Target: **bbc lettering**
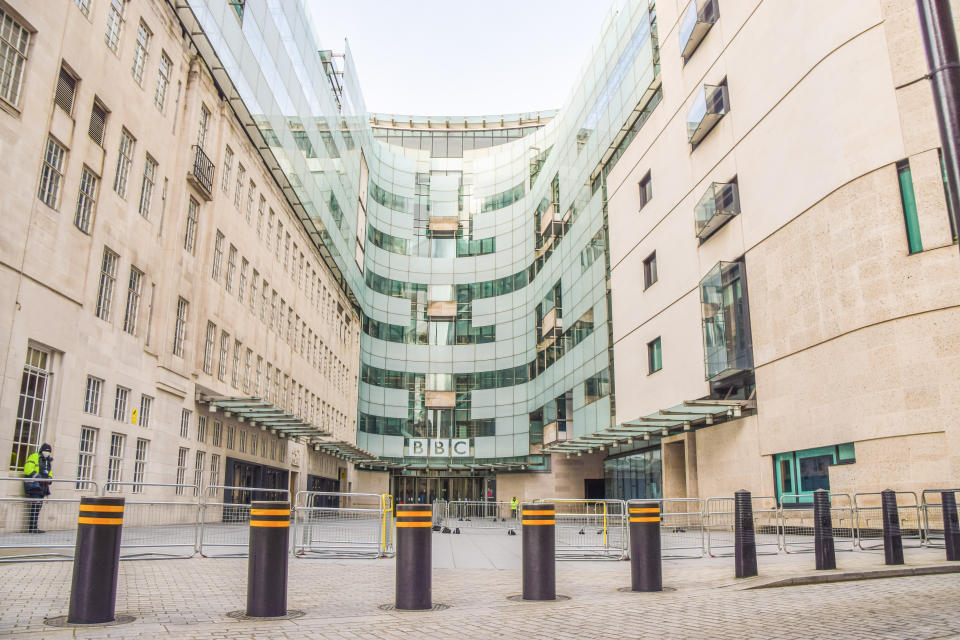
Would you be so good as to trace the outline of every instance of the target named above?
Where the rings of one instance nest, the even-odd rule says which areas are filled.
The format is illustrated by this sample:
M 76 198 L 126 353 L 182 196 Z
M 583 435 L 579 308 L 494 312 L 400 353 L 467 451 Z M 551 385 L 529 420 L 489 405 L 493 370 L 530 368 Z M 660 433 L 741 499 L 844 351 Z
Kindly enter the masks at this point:
M 470 439 L 440 439 L 410 438 L 408 441 L 408 451 L 407 455 L 413 457 L 468 457 L 470 454 Z

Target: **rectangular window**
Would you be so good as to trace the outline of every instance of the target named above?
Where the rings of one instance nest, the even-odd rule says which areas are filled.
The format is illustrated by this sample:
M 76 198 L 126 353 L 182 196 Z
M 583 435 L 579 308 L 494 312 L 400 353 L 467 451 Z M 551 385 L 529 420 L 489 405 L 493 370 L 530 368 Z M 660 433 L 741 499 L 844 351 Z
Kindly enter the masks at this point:
M 176 495 L 183 495 L 184 491 L 183 485 L 185 480 L 188 450 L 187 448 L 181 447 L 178 450 L 177 464 L 176 481 L 177 486 L 175 491 Z
M 26 28 L 20 24 L 7 13 L 0 9 L 0 98 L 16 107 L 19 100 L 30 35 Z
M 227 292 L 231 292 L 232 290 L 233 282 L 236 269 L 237 255 L 237 250 L 235 246 L 230 245 L 228 256 L 225 285 Z
M 658 280 L 657 269 L 656 252 L 654 251 L 643 261 L 644 285 L 644 289 L 648 288 Z
M 648 373 L 651 374 L 662 369 L 662 355 L 661 338 L 659 337 L 647 344 L 648 356 Z
M 253 354 L 252 350 L 248 348 L 246 351 L 242 388 L 245 394 L 249 393 L 250 385 L 250 379 L 252 367 Z
M 239 340 L 235 339 L 234 341 L 231 385 L 235 388 L 239 387 L 240 364 L 241 344 Z
M 221 446 L 222 426 L 222 421 L 213 421 L 212 440 L 212 445 L 217 447 Z
M 76 488 L 79 490 L 85 489 L 89 487 L 88 483 L 94 479 L 94 471 L 95 453 L 97 437 L 97 429 L 85 426 L 81 428 L 78 452 L 77 475 L 77 481 Z
M 218 281 L 221 273 L 222 265 L 223 249 L 225 238 L 223 234 L 218 230 L 216 234 L 214 252 L 213 256 L 211 276 L 214 280 Z
M 221 381 L 225 381 L 228 367 L 228 353 L 230 341 L 230 337 L 228 333 L 221 330 L 218 375 L 218 379 Z
M 198 202 L 191 197 L 189 200 L 184 241 L 184 249 L 193 255 L 195 248 L 196 236 L 198 221 Z
M 182 409 L 181 413 L 180 436 L 182 438 L 189 438 L 189 426 L 192 412 L 187 409 Z
M 176 314 L 175 328 L 175 332 L 172 351 L 175 356 L 183 357 L 183 352 L 185 336 L 185 329 L 187 318 L 188 306 L 188 302 L 182 298 L 178 298 Z
M 268 283 L 266 279 L 262 280 L 261 296 L 260 319 L 264 324 L 266 321 L 266 313 L 268 301 Z
M 202 368 L 203 372 L 208 374 L 212 374 L 213 360 L 214 345 L 216 333 L 216 326 L 213 322 L 208 321 L 206 330 L 204 352 Z
M 225 150 L 223 164 L 223 173 L 221 186 L 224 193 L 228 193 L 230 182 L 230 177 L 232 169 L 233 156 L 234 156 L 232 149 L 226 145 Z
M 77 79 L 67 68 L 62 65 L 61 66 L 55 91 L 55 104 L 65 111 L 68 115 L 72 116 L 77 84 Z
M 258 295 L 257 290 L 259 279 L 259 272 L 255 269 L 252 270 L 251 290 L 249 297 L 249 309 L 252 314 L 256 315 L 256 306 Z
M 253 395 L 259 397 L 261 384 L 263 361 L 262 357 L 258 356 L 256 364 L 256 372 L 254 382 Z
M 275 217 L 275 213 L 272 208 L 269 208 L 269 211 L 267 227 L 267 232 L 265 238 L 265 245 L 268 250 L 270 250 L 271 246 L 274 224 Z
M 197 415 L 197 438 L 198 442 L 204 443 L 206 441 L 207 427 L 207 416 Z
M 142 428 L 149 428 L 153 398 L 146 395 L 141 395 L 138 423 Z
M 909 253 L 917 253 L 923 251 L 918 217 L 918 213 L 909 160 L 902 160 L 896 164 L 907 236 Z
M 28 346 L 25 364 L 22 375 L 17 414 L 13 436 L 10 470 L 14 471 L 22 469 L 28 455 L 39 448 L 41 442 L 50 374 L 49 364 L 50 356 L 48 352 Z
M 201 105 L 200 119 L 198 125 L 198 134 L 197 145 L 201 150 L 205 149 L 205 142 L 209 131 L 210 115 L 210 111 L 203 105 Z
M 139 24 L 131 73 L 137 84 L 142 86 L 143 77 L 143 73 L 149 50 L 149 46 L 152 34 L 148 27 L 141 21 Z
M 74 223 L 77 228 L 84 233 L 89 234 L 92 220 L 95 209 L 99 179 L 87 166 L 83 166 L 79 188 Z
M 161 58 L 159 66 L 154 102 L 158 110 L 163 113 L 165 105 L 166 92 L 169 85 L 172 68 L 172 62 L 165 52 L 161 52 Z
M 285 236 L 284 246 L 283 267 L 284 271 L 288 271 L 290 263 L 290 253 L 291 237 L 289 233 L 286 233 Z
M 275 250 L 275 259 L 279 261 L 280 257 L 282 239 L 283 235 L 283 224 L 279 219 L 277 222 L 277 228 Z
M 139 438 L 136 441 L 134 470 L 133 475 L 133 482 L 132 493 L 142 493 L 146 467 L 149 441 L 145 439 Z
M 122 129 L 116 168 L 115 182 L 113 188 L 117 194 L 124 198 L 126 197 L 127 184 L 132 162 L 135 144 L 135 139 L 126 129 Z
M 234 199 L 234 204 L 237 209 L 239 209 L 241 205 L 242 192 L 246 171 L 243 165 L 238 163 L 238 170 L 235 190 Z
M 105 42 L 110 50 L 117 54 L 124 17 L 124 10 L 125 4 L 124 0 L 110 0 L 110 4 L 106 29 L 105 34 Z
M 120 487 L 115 484 L 122 481 L 123 464 L 125 437 L 123 434 L 111 433 L 110 447 L 109 451 L 107 475 L 107 483 L 106 490 L 109 492 L 116 492 L 120 491 Z
M 119 256 L 105 246 L 102 260 L 98 291 L 98 295 L 96 309 L 96 316 L 101 319 L 109 322 L 113 296 L 114 292 L 117 272 L 117 267 Z
M 90 120 L 88 130 L 88 135 L 97 145 L 102 147 L 104 142 L 105 122 L 107 115 L 107 109 L 97 100 L 95 100 L 92 107 Z
M 244 301 L 244 294 L 247 282 L 247 272 L 250 264 L 246 258 L 241 258 L 241 264 L 238 291 L 238 302 L 242 305 Z
M 149 219 L 152 200 L 152 192 L 155 182 L 157 163 L 148 153 L 145 158 L 144 172 L 142 178 L 141 191 L 139 203 L 139 212 L 144 218 Z
M 644 208 L 648 202 L 652 199 L 652 188 L 651 173 L 649 170 L 639 183 L 640 203 L 640 209 Z
M 203 474 L 205 463 L 205 452 L 201 451 L 196 451 L 195 462 L 194 476 L 193 480 L 194 484 L 194 495 L 198 496 L 203 480 Z
M 48 206 L 54 209 L 58 208 L 63 179 L 66 151 L 53 137 L 48 137 L 45 149 L 38 193 L 38 198 Z
M 252 224 L 252 220 L 254 197 L 256 189 L 256 186 L 253 180 L 250 180 L 248 190 L 247 202 L 246 211 L 246 220 L 248 224 Z
M 214 486 L 218 485 L 220 481 L 219 477 L 220 469 L 220 454 L 211 454 L 210 474 L 207 485 Z
M 259 198 L 258 211 L 257 223 L 256 227 L 256 231 L 258 238 L 262 238 L 263 226 L 264 219 L 265 215 L 265 205 L 266 201 L 265 197 L 261 194 Z
M 115 394 L 115 404 L 114 408 L 113 419 L 126 424 L 127 417 L 127 409 L 130 390 L 117 384 Z
M 138 321 L 139 305 L 141 296 L 143 273 L 131 265 L 128 287 L 127 297 L 123 325 L 123 330 L 130 335 L 136 335 Z
M 228 425 L 226 435 L 226 446 L 228 450 L 233 450 L 235 445 L 235 429 L 234 425 Z

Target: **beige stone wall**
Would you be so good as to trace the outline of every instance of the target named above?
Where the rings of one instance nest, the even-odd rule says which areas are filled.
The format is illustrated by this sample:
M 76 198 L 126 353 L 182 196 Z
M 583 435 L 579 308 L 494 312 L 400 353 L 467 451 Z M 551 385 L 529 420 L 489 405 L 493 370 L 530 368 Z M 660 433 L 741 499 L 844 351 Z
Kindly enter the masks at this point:
M 941 431 L 859 441 L 855 442 L 856 464 L 834 466 L 829 468 L 831 491 L 840 493 L 875 492 L 890 488 L 900 491 L 914 491 L 919 496 L 924 489 L 953 488 L 957 485 L 956 461 L 951 462 L 944 452 L 952 447 L 945 432 Z
M 770 457 L 761 454 L 758 445 L 759 422 L 756 416 L 751 416 L 696 431 L 697 451 L 696 463 L 699 482 L 699 498 L 732 496 L 733 492 L 740 489 L 746 489 L 758 496 L 772 495 L 772 462 Z
M 603 479 L 603 454 L 595 453 L 569 457 L 558 454 L 551 456 L 551 473 L 521 473 L 517 474 L 503 473 L 497 474 L 497 495 L 499 500 L 508 501 L 515 496 L 522 501 L 540 498 L 583 498 L 585 494 L 584 479 Z

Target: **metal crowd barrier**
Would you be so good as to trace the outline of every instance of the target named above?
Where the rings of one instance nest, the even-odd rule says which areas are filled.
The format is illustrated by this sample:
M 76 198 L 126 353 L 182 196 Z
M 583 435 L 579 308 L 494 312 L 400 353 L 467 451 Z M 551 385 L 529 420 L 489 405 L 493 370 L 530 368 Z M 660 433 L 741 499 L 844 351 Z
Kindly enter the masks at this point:
M 857 536 L 857 546 L 862 550 L 874 550 L 883 548 L 883 528 L 881 498 L 881 492 L 854 493 L 854 504 L 856 512 Z M 896 496 L 903 548 L 921 547 L 923 541 L 922 530 L 921 509 L 916 493 L 911 491 L 896 491 Z
M 473 529 L 519 529 L 517 514 L 512 512 L 510 502 L 478 501 L 452 501 L 445 504 L 446 513 L 444 521 L 446 526 L 450 528 Z
M 941 548 L 945 547 L 944 536 L 944 525 L 941 499 L 941 493 L 945 491 L 949 492 L 960 493 L 960 489 L 933 489 L 921 491 L 921 507 L 923 518 L 923 527 L 924 531 L 923 544 L 929 547 Z
M 98 495 L 98 486 L 95 482 L 58 479 L 50 479 L 51 495 L 41 500 L 24 497 L 0 497 L 0 562 L 24 560 L 52 560 L 73 559 L 76 542 L 77 520 L 81 495 Z M 16 483 L 16 491 L 21 494 L 24 478 L 0 478 L 0 496 L 11 491 L 12 483 Z M 39 508 L 37 519 L 37 533 L 30 533 L 29 522 L 31 511 Z
M 814 512 L 812 503 L 794 506 L 784 506 L 784 499 L 793 499 L 797 501 L 802 498 L 810 499 L 809 495 L 803 496 L 796 494 L 783 494 L 780 499 L 780 522 L 781 548 L 786 553 L 803 553 L 815 551 L 814 532 Z M 830 493 L 830 509 L 835 551 L 853 551 L 856 543 L 856 521 L 853 500 L 849 494 L 841 493 Z
M 432 521 L 434 526 L 445 526 L 448 510 L 448 501 L 440 499 L 435 501 L 432 506 Z
M 628 552 L 627 511 L 626 502 L 621 500 L 599 500 L 546 498 L 535 501 L 555 504 L 556 508 L 556 557 L 560 559 L 595 558 L 622 559 L 626 557 Z
M 200 528 L 201 506 L 198 486 L 191 484 L 150 483 L 136 482 L 112 482 L 103 486 L 103 495 L 124 495 L 125 503 L 121 544 L 121 559 L 129 559 L 155 557 L 188 558 L 196 554 L 200 545 Z M 189 501 L 176 501 L 177 496 L 189 496 L 194 498 Z
M 660 529 L 661 533 L 661 555 L 665 558 L 703 557 L 704 550 L 703 502 L 696 498 L 674 498 L 655 500 L 660 503 L 661 515 Z
M 255 500 L 289 501 L 289 491 L 285 489 L 273 489 L 209 485 L 204 493 L 201 505 L 199 550 L 202 557 L 243 557 L 247 555 L 249 540 L 250 501 Z
M 706 552 L 711 557 L 734 556 L 734 497 L 725 498 L 708 498 L 704 505 L 704 521 Z M 753 496 L 752 500 L 755 536 L 757 553 L 769 555 L 778 553 L 780 545 L 778 529 L 778 518 L 779 512 L 775 498 L 768 496 Z
M 388 509 L 388 501 L 380 494 L 301 491 L 296 494 L 294 511 L 295 517 L 294 546 L 293 552 L 295 557 L 381 557 L 385 550 L 386 534 L 387 524 L 391 519 Z

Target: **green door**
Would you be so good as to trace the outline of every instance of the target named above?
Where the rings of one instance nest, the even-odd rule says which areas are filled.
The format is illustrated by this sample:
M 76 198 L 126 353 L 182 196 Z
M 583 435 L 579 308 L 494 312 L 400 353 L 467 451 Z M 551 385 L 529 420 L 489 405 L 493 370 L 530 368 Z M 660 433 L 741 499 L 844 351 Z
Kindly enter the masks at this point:
M 782 504 L 812 504 L 812 493 L 818 489 L 830 490 L 829 481 L 829 467 L 837 463 L 837 446 L 828 446 L 793 452 L 777 454 L 775 458 L 775 470 L 777 498 Z M 796 494 L 800 497 L 781 499 L 782 495 Z
M 774 459 L 775 469 L 776 498 L 781 503 L 781 496 L 793 494 L 797 493 L 796 475 L 795 468 L 794 452 L 777 454 Z M 796 498 L 788 498 L 783 502 L 786 504 L 796 504 Z

